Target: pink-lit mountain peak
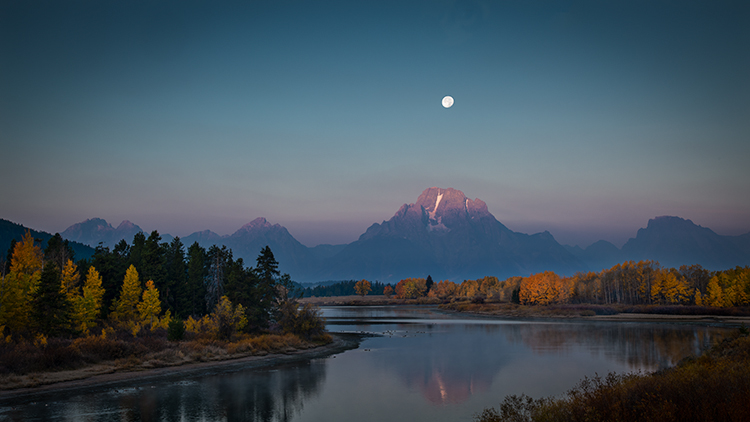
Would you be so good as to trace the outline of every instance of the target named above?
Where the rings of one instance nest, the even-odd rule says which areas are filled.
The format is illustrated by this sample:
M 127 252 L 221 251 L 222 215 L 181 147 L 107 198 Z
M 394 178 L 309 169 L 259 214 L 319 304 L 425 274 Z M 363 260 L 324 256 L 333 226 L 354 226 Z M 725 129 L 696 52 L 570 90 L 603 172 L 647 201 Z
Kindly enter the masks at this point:
M 469 199 L 462 191 L 451 188 L 444 189 L 436 187 L 431 187 L 422 192 L 414 205 L 417 207 L 422 207 L 428 214 L 431 220 L 448 215 L 476 215 L 489 214 L 486 204 L 478 198 L 473 200 Z
M 273 225 L 267 221 L 265 217 L 259 217 L 242 226 L 237 232 L 244 232 L 242 231 L 248 232 L 265 229 L 269 229 L 275 227 L 282 227 L 277 224 Z

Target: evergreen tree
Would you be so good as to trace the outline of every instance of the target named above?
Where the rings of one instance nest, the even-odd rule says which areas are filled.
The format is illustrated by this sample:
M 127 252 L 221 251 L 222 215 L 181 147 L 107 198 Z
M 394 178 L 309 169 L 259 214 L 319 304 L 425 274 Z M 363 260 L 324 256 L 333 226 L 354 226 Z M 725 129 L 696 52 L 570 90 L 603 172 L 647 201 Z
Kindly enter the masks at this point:
M 47 241 L 47 246 L 44 251 L 45 262 L 51 262 L 55 263 L 61 272 L 68 260 L 73 261 L 74 259 L 75 253 L 70 245 L 68 240 L 64 240 L 58 232 L 54 236 Z
M 139 232 L 134 235 L 132 244 L 129 248 L 128 253 L 128 266 L 132 265 L 138 268 L 144 268 L 144 261 L 143 257 L 145 248 L 146 238 L 144 232 Z
M 7 255 L 3 266 L 2 276 L 3 276 L 7 275 L 10 271 L 12 256 L 17 242 L 15 238 L 13 238 L 10 243 L 9 248 L 7 251 Z
M 36 329 L 41 333 L 47 336 L 53 336 L 58 335 L 68 330 L 70 326 L 70 304 L 66 296 L 61 290 L 61 282 L 60 271 L 55 263 L 50 262 L 45 265 L 41 275 L 39 283 L 32 296 L 32 318 Z
M 201 316 L 207 314 L 206 305 L 206 298 L 207 294 L 205 281 L 208 275 L 207 266 L 207 252 L 195 241 L 188 249 L 187 283 L 185 296 L 180 296 L 179 305 L 177 311 L 177 316 L 184 319 L 190 316 Z
M 251 306 L 254 300 L 254 289 L 257 282 L 255 275 L 251 270 L 245 268 L 243 260 L 241 258 L 235 261 L 230 260 L 226 263 L 225 280 L 225 294 L 230 301 L 235 304 L 240 304 L 246 307 Z
M 255 329 L 264 328 L 268 326 L 277 299 L 276 294 L 277 277 L 279 276 L 278 264 L 269 246 L 264 246 L 256 260 L 257 264 L 254 270 L 257 280 L 254 291 L 254 295 L 253 308 L 247 310 L 249 319 L 250 328 Z
M 430 275 L 429 274 L 426 280 L 426 291 L 428 294 L 430 290 L 431 290 L 434 283 L 434 282 Z
M 160 244 L 161 237 L 155 229 L 145 241 L 142 256 L 142 267 L 136 267 L 141 269 L 140 273 L 142 280 L 150 280 L 154 281 L 155 286 L 160 292 L 165 292 L 169 289 L 166 285 L 166 253 L 167 249 L 165 245 Z
M 125 240 L 121 240 L 114 248 L 111 253 L 108 247 L 97 246 L 91 260 L 91 266 L 95 267 L 101 277 L 104 293 L 102 297 L 102 308 L 105 318 L 112 307 L 112 305 L 122 287 L 122 282 L 125 276 L 128 265 L 130 248 Z M 83 272 L 89 270 L 82 268 Z
M 186 306 L 188 293 L 187 282 L 187 271 L 185 261 L 185 254 L 184 247 L 179 237 L 175 237 L 169 245 L 166 254 L 166 280 L 165 287 L 166 291 L 161 291 L 162 303 L 167 309 L 171 310 L 173 314 L 183 313 L 179 312 L 179 308 Z
M 219 300 L 225 293 L 225 274 L 227 263 L 232 261 L 232 252 L 223 245 L 220 249 L 217 245 L 212 245 L 207 252 L 208 272 L 205 282 L 206 290 L 206 310 L 212 310 Z

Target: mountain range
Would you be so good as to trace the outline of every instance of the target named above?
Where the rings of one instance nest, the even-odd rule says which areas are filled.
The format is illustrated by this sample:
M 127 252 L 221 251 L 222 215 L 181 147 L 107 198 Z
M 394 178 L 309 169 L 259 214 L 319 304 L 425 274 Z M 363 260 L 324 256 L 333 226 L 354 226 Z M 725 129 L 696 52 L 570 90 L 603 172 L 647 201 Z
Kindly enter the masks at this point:
M 599 271 L 624 261 L 650 259 L 670 267 L 699 264 L 710 270 L 720 270 L 750 264 L 750 233 L 738 236 L 723 236 L 683 218 L 666 216 L 654 218 L 621 248 L 602 240 L 584 249 L 577 246 L 563 246 L 547 231 L 530 235 L 510 230 L 495 218 L 481 199 L 469 199 L 459 190 L 434 187 L 424 190 L 415 203 L 402 205 L 391 219 L 371 225 L 355 242 L 342 245 L 320 245 L 310 248 L 300 243 L 282 226 L 268 222 L 265 218 L 257 218 L 230 235 L 222 236 L 208 230 L 193 233 L 180 239 L 186 247 L 195 242 L 206 248 L 212 245 L 224 245 L 232 249 L 235 258 L 243 258 L 247 266 L 253 266 L 260 249 L 267 245 L 271 247 L 282 271 L 290 274 L 295 281 L 312 282 L 326 280 L 367 279 L 393 283 L 407 277 L 425 277 L 429 274 L 436 280 L 448 279 L 459 281 L 492 275 L 501 279 L 550 270 L 562 275 L 570 275 L 579 271 Z M 66 239 L 94 246 L 100 244 L 111 247 L 121 239 L 131 242 L 134 234 L 141 230 L 137 225 L 125 220 L 116 228 L 102 219 L 94 218 L 73 225 L 60 234 Z M 161 233 L 162 241 L 172 241 L 172 236 Z

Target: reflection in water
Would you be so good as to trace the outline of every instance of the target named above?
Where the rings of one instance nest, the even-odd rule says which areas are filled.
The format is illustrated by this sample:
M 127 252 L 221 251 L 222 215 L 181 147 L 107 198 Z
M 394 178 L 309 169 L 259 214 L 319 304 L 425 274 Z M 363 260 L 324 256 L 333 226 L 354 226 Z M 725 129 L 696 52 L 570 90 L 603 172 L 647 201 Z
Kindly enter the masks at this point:
M 463 403 L 475 394 L 490 391 L 499 374 L 508 369 L 530 365 L 521 371 L 535 372 L 538 362 L 527 355 L 549 356 L 556 360 L 556 366 L 566 366 L 571 362 L 602 361 L 618 363 L 615 368 L 604 368 L 608 372 L 652 371 L 671 366 L 688 356 L 697 354 L 726 335 L 728 330 L 705 326 L 648 323 L 572 322 L 541 322 L 501 321 L 481 319 L 426 319 L 423 309 L 407 318 L 402 308 L 389 313 L 387 307 L 379 310 L 337 309 L 327 315 L 342 323 L 356 321 L 358 325 L 342 328 L 380 332 L 401 341 L 398 356 L 376 352 L 373 357 L 381 370 L 393 372 L 409 390 L 418 390 L 429 402 L 439 405 Z M 571 381 L 570 387 L 582 377 Z
M 468 421 L 483 408 L 498 405 L 505 395 L 525 393 L 533 397 L 556 395 L 566 392 L 585 376 L 604 375 L 610 372 L 651 371 L 668 366 L 718 340 L 734 329 L 708 326 L 645 323 L 505 321 L 466 318 L 436 313 L 425 307 L 376 308 L 324 308 L 331 331 L 368 331 L 381 335 L 364 339 L 360 348 L 330 358 L 272 368 L 205 374 L 184 378 L 134 382 L 122 387 L 57 393 L 35 398 L 36 403 L 0 402 L 0 420 L 21 421 L 35 420 L 148 421 L 356 421 L 360 422 L 393 420 Z
M 305 401 L 315 396 L 325 381 L 326 360 L 315 361 L 286 366 L 271 370 L 254 370 L 210 375 L 176 382 L 111 389 L 107 391 L 73 397 L 61 401 L 57 396 L 20 406 L 16 409 L 5 407 L 0 412 L 0 419 L 19 420 L 94 420 L 147 421 L 265 421 L 290 421 L 303 410 Z
M 674 365 L 685 357 L 698 354 L 725 336 L 726 331 L 708 327 L 634 323 L 601 324 L 595 323 L 570 323 L 572 324 L 507 325 L 501 327 L 507 339 L 515 343 L 523 343 L 536 353 L 552 353 L 556 354 L 576 348 L 584 347 L 592 353 L 603 352 L 607 357 L 627 364 L 632 371 L 644 368 L 659 369 Z

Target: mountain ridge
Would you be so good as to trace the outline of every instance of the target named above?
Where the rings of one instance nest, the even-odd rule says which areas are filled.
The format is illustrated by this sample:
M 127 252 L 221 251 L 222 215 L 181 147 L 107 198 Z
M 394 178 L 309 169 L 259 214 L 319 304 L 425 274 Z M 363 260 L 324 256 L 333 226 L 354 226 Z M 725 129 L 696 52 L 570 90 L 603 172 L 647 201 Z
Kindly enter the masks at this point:
M 370 225 L 353 243 L 339 245 L 319 245 L 309 248 L 296 240 L 285 227 L 270 222 L 264 217 L 255 218 L 231 234 L 219 235 L 209 230 L 195 232 L 181 239 L 186 247 L 195 242 L 206 248 L 222 244 L 232 249 L 235 256 L 242 258 L 251 266 L 263 246 L 270 246 L 280 264 L 280 269 L 299 281 L 365 278 L 389 282 L 404 277 L 432 275 L 436 279 L 450 278 L 456 280 L 494 275 L 501 278 L 549 270 L 568 275 L 578 271 L 598 271 L 628 260 L 651 259 L 667 266 L 700 264 L 709 269 L 725 269 L 740 265 L 750 265 L 750 233 L 737 236 L 723 236 L 679 217 L 661 216 L 654 218 L 620 249 L 603 239 L 584 248 L 559 244 L 548 230 L 533 234 L 513 232 L 491 214 L 485 202 L 478 198 L 472 200 L 457 189 L 432 187 L 423 191 L 414 203 L 403 204 L 390 219 Z M 70 228 L 86 223 L 108 235 L 118 230 L 101 219 L 90 219 L 69 227 L 65 232 L 80 233 Z M 125 220 L 118 227 L 141 230 L 137 225 Z M 171 235 L 163 234 L 163 239 L 171 239 Z

